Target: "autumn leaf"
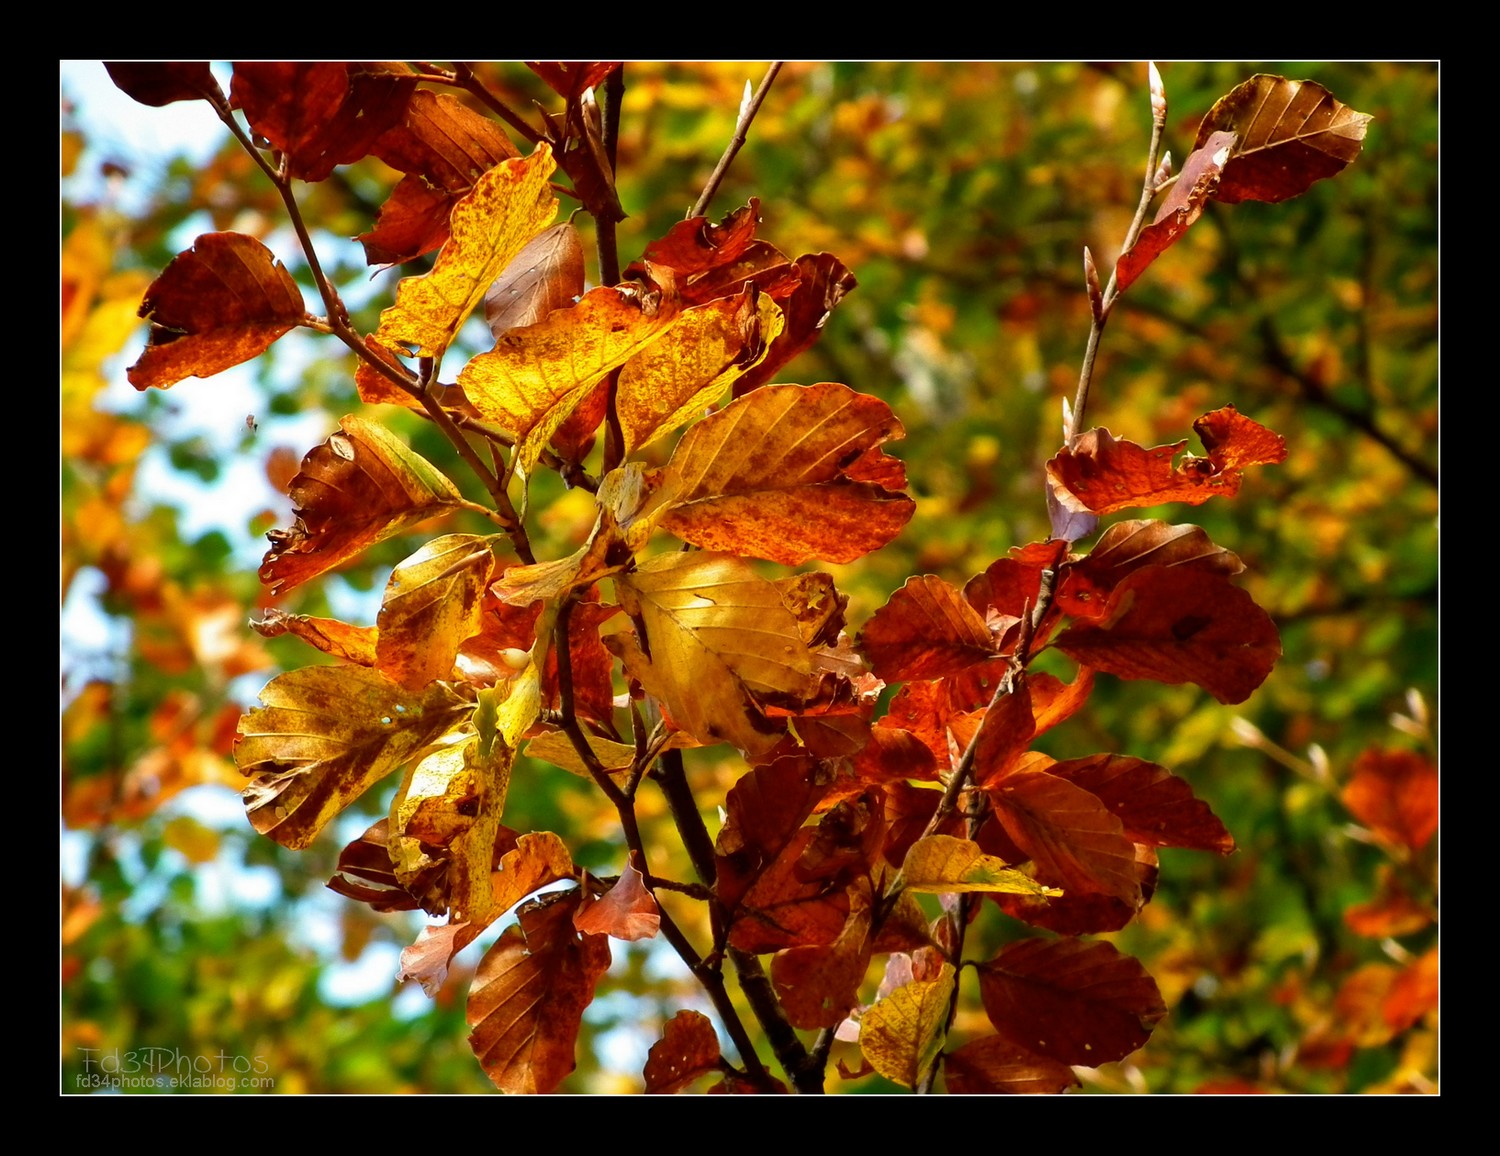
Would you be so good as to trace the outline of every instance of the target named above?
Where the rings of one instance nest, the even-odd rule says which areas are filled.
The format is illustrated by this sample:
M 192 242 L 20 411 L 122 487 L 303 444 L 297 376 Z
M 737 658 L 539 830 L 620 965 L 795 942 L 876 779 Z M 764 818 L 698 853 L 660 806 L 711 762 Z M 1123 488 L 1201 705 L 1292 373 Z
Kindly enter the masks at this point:
M 1336 175 L 1359 156 L 1371 117 L 1339 102 L 1328 90 L 1312 81 L 1297 81 L 1259 73 L 1216 102 L 1200 124 L 1194 148 L 1202 148 L 1213 134 L 1222 131 L 1236 132 L 1240 140 L 1215 190 L 1214 198 L 1228 204 L 1250 200 L 1277 202 L 1302 194 L 1315 181 Z
M 433 683 L 417 695 L 407 692 L 378 672 L 361 667 L 308 667 L 276 677 L 261 693 L 262 707 L 242 717 L 233 755 L 242 772 L 254 777 L 243 793 L 249 817 L 256 830 L 295 850 L 309 845 L 327 822 L 374 784 L 446 732 L 462 724 L 475 708 L 443 683 Z
M 799 277 L 797 284 L 780 304 L 783 317 L 783 327 L 760 362 L 747 370 L 733 385 L 736 398 L 775 379 L 782 368 L 815 343 L 833 310 L 857 285 L 856 278 L 838 258 L 828 253 L 800 256 L 790 267 Z
M 258 240 L 240 233 L 208 233 L 197 238 L 192 249 L 179 254 L 147 290 L 138 314 L 151 322 L 148 346 L 138 361 L 126 371 L 135 389 L 166 388 L 190 376 L 205 378 L 257 357 L 306 316 L 301 292 L 283 264 Z
M 758 874 L 782 854 L 826 791 L 826 786 L 816 783 L 815 763 L 801 754 L 778 758 L 741 776 L 725 798 L 726 817 L 714 844 L 718 865 L 715 891 L 721 903 L 732 909 Z
M 467 1018 L 472 1031 L 469 1042 L 485 1071 L 500 1090 L 515 1093 L 544 1093 L 553 1091 L 576 1065 L 574 1051 L 583 1013 L 593 998 L 595 986 L 611 962 L 607 936 L 579 935 L 571 922 L 579 897 L 576 891 L 563 898 L 522 911 L 518 925 L 509 927 L 480 963 L 468 997 Z
M 1193 682 L 1224 703 L 1242 703 L 1267 677 L 1282 652 L 1275 624 L 1247 593 L 1221 574 L 1172 568 L 1145 568 L 1131 573 L 1111 591 L 1104 617 L 1098 625 L 1075 625 L 1060 634 L 1053 645 L 1079 663 L 1128 679 L 1150 679 L 1172 684 Z
M 871 954 L 869 935 L 871 927 L 870 890 L 867 879 L 849 888 L 849 914 L 838 938 L 828 945 L 794 947 L 777 953 L 772 963 L 771 976 L 782 1007 L 792 1025 L 804 1029 L 835 1028 L 856 1004 Z
M 558 427 L 599 382 L 660 336 L 677 314 L 677 301 L 669 285 L 645 287 L 632 283 L 622 287 L 601 286 L 589 292 L 571 309 L 556 311 L 537 324 L 504 332 L 493 350 L 475 357 L 459 375 L 459 383 L 480 414 L 514 434 L 521 466 L 529 472 Z
M 268 141 L 286 157 L 289 176 L 313 182 L 326 180 L 336 166 L 355 162 L 370 153 L 372 144 L 380 135 L 403 120 L 419 78 L 400 65 L 260 61 L 235 63 L 230 93 L 230 106 L 242 111 L 254 132 Z
M 445 892 L 446 863 L 432 862 L 425 871 L 404 882 L 398 878 L 391 860 L 388 838 L 388 817 L 383 817 L 341 850 L 334 874 L 327 883 L 328 888 L 337 893 L 367 904 L 376 912 L 403 911 L 421 909 L 433 915 L 441 915 L 447 911 Z
M 991 1035 L 972 1041 L 944 1056 L 943 1069 L 947 1091 L 956 1094 L 986 1095 L 997 1094 L 1048 1094 L 1060 1092 L 1071 1086 L 1080 1086 L 1080 1081 L 1069 1065 L 1045 1058 L 1018 1046 L 1003 1036 Z
M 584 257 L 577 229 L 569 222 L 562 222 L 538 234 L 515 257 L 484 294 L 486 320 L 496 340 L 509 329 L 531 325 L 541 321 L 555 309 L 571 307 L 584 291 Z
M 1140 886 L 1135 874 L 1135 845 L 1124 836 L 1122 824 L 1096 796 L 1058 777 L 1039 771 L 1018 771 L 1003 778 L 991 793 L 999 820 L 1010 838 L 1035 862 L 1040 879 L 1061 885 L 1068 894 L 1079 891 L 1105 893 L 1137 907 L 1141 902 Z
M 1003 947 L 993 960 L 978 967 L 981 996 L 991 1023 L 1002 1036 L 1030 1051 L 1061 1063 L 1094 1067 L 1121 1059 L 1142 1046 L 1167 1010 L 1156 985 L 1139 962 L 1104 942 L 1028 939 Z
M 575 926 L 580 932 L 605 935 L 628 941 L 654 938 L 659 932 L 661 920 L 660 910 L 653 896 L 645 886 L 643 876 L 633 865 L 627 863 L 615 884 L 601 897 L 597 899 L 586 893 L 574 918 Z
M 911 577 L 867 623 L 859 635 L 859 644 L 877 676 L 891 683 L 944 678 L 997 656 L 995 641 L 983 617 L 968 604 L 958 590 L 934 575 Z
M 936 980 L 915 980 L 900 987 L 867 1009 L 862 1016 L 859 1043 L 863 1054 L 881 1075 L 904 1086 L 917 1087 L 940 1054 L 945 1039 L 949 1007 L 956 978 L 953 968 L 944 963 Z
M 643 258 L 654 265 L 671 267 L 678 275 L 678 282 L 684 283 L 694 276 L 731 263 L 741 256 L 754 238 L 759 221 L 760 201 L 752 197 L 748 203 L 728 213 L 718 225 L 710 223 L 706 216 L 694 216 L 678 222 L 660 239 L 648 246 Z
M 765 751 L 775 744 L 777 729 L 765 721 L 756 702 L 769 697 L 799 700 L 813 690 L 813 660 L 801 637 L 798 622 L 784 604 L 778 587 L 756 574 L 746 562 L 732 556 L 703 552 L 664 554 L 641 563 L 633 572 L 614 579 L 621 606 L 644 628 L 642 637 L 615 634 L 605 642 L 625 663 L 627 672 L 664 701 L 677 723 L 701 742 L 729 741 L 744 750 Z
M 1058 896 L 1062 891 L 1044 885 L 996 857 L 984 854 L 975 843 L 945 835 L 932 835 L 915 843 L 907 853 L 902 867 L 901 878 L 906 888 L 913 891 L 932 893 L 1003 892 L 1038 896 Z
M 351 415 L 341 420 L 342 430 L 308 453 L 289 490 L 297 520 L 291 529 L 268 532 L 272 544 L 258 574 L 275 594 L 289 590 L 361 553 L 370 546 L 446 510 L 464 503 L 462 495 L 438 469 L 406 447 L 381 425 Z
M 449 535 L 433 539 L 394 569 L 388 581 L 378 619 L 377 661 L 382 673 L 414 692 L 436 679 L 450 679 L 461 644 L 481 629 L 482 600 L 495 561 L 489 538 L 470 535 Z
M 526 66 L 549 85 L 558 95 L 568 98 L 576 97 L 588 88 L 595 87 L 610 74 L 621 67 L 621 62 L 553 62 L 527 61 Z
M 1169 524 L 1153 520 L 1134 520 L 1115 523 L 1104 532 L 1086 557 L 1068 563 L 1062 570 L 1054 603 L 1074 619 L 1096 622 L 1106 616 L 1110 591 L 1130 573 L 1147 566 L 1182 567 L 1233 576 L 1245 570 L 1243 564 L 1235 554 L 1215 545 L 1199 526 Z
M 220 91 L 207 61 L 188 62 L 107 62 L 105 66 L 113 83 L 136 101 L 150 106 L 161 107 L 177 101 L 203 98 Z
M 412 347 L 419 356 L 441 357 L 472 310 L 483 300 L 486 290 L 538 232 L 552 223 L 559 205 L 548 184 L 555 167 L 550 150 L 544 142 L 529 157 L 503 161 L 479 178 L 472 191 L 454 206 L 450 219 L 450 236 L 430 273 L 400 281 L 395 305 L 383 311 L 375 340 L 389 348 Z
M 915 503 L 894 488 L 904 485 L 904 472 L 884 467 L 894 463 L 878 447 L 905 432 L 884 401 L 827 382 L 808 387 L 790 385 L 758 389 L 690 429 L 679 443 L 663 475 L 672 498 L 661 520 L 662 528 L 695 545 L 794 565 L 813 558 L 846 563 L 890 542 L 911 517 Z
M 1388 842 L 1416 850 L 1422 849 L 1436 832 L 1438 825 L 1439 777 L 1436 765 L 1424 755 L 1408 751 L 1383 751 L 1371 749 L 1362 753 L 1355 761 L 1353 777 L 1342 792 L 1342 800 L 1354 816 Z
M 374 627 L 356 627 L 338 620 L 301 615 L 290 615 L 274 608 L 268 608 L 262 621 L 250 621 L 251 627 L 264 637 L 276 637 L 290 633 L 334 658 L 364 666 L 376 666 L 376 640 L 379 632 Z
M 644 1070 L 645 1090 L 648 1094 L 669 1094 L 683 1090 L 700 1076 L 720 1070 L 723 1065 L 719 1042 L 711 1021 L 698 1011 L 680 1011 L 666 1022 L 661 1039 L 651 1046 Z
M 783 324 L 780 311 L 768 295 L 755 292 L 752 285 L 744 292 L 683 311 L 658 339 L 630 359 L 621 370 L 617 392 L 617 406 L 626 452 L 632 452 L 703 415 L 742 374 L 757 365 Z
M 1160 254 L 1182 237 L 1199 218 L 1207 201 L 1213 197 L 1222 173 L 1232 154 L 1236 139 L 1234 132 L 1213 132 L 1188 157 L 1176 182 L 1152 222 L 1142 229 L 1132 247 L 1120 256 L 1115 270 L 1119 292 L 1128 288 Z

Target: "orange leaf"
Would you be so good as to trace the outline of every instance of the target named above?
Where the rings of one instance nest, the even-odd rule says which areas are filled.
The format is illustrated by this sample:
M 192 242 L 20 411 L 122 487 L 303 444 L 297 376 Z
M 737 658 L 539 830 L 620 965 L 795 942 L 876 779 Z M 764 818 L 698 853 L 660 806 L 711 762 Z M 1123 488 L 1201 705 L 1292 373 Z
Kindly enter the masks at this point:
M 617 881 L 603 897 L 596 899 L 586 893 L 574 918 L 575 927 L 581 932 L 606 935 L 626 941 L 654 938 L 659 932 L 661 919 L 660 911 L 652 894 L 646 889 L 642 875 L 633 865 L 627 864 Z
M 1418 850 L 1425 846 L 1436 832 L 1438 824 L 1439 779 L 1436 765 L 1423 755 L 1407 751 L 1382 751 L 1371 749 L 1362 753 L 1355 761 L 1353 777 L 1342 793 L 1343 802 L 1356 817 L 1384 840 Z
M 178 255 L 148 289 L 138 312 L 152 323 L 147 347 L 139 360 L 127 370 L 127 378 L 140 391 L 152 386 L 166 388 L 190 376 L 205 378 L 257 357 L 306 316 L 301 291 L 285 268 L 260 241 L 240 233 L 209 233 L 196 238 L 193 248 Z
M 1338 174 L 1359 155 L 1371 116 L 1353 110 L 1335 99 L 1329 91 L 1312 81 L 1295 81 L 1260 73 L 1219 99 L 1200 124 L 1194 148 L 1202 148 L 1213 134 L 1224 129 L 1238 134 L 1239 142 L 1219 182 L 1214 198 L 1226 203 L 1254 200 L 1276 202 L 1302 194 L 1313 182 Z
M 847 563 L 891 541 L 910 518 L 915 504 L 903 493 L 893 492 L 895 473 L 884 473 L 880 482 L 860 480 L 862 474 L 888 461 L 878 447 L 905 432 L 885 402 L 827 381 L 810 387 L 790 385 L 757 389 L 691 429 L 677 445 L 662 482 L 671 498 L 660 525 L 693 545 L 795 565 L 812 558 Z
M 561 899 L 522 911 L 518 925 L 510 927 L 481 961 L 468 997 L 467 1020 L 473 1031 L 468 1040 L 490 1079 L 502 1090 L 514 1093 L 544 1093 L 553 1091 L 576 1065 L 574 1051 L 583 1013 L 592 1000 L 596 984 L 611 962 L 607 936 L 578 935 L 571 921 L 579 899 L 576 891 Z
M 998 817 L 1007 834 L 1036 865 L 1040 879 L 1063 886 L 1065 892 L 1100 892 L 1137 906 L 1141 903 L 1140 885 L 1135 870 L 1135 845 L 1123 834 L 1122 824 L 1095 795 L 1058 777 L 1039 771 L 1017 771 L 1004 778 L 992 793 Z
M 805 1029 L 836 1027 L 856 1004 L 871 954 L 869 935 L 871 924 L 869 883 L 861 879 L 860 884 L 849 888 L 849 915 L 837 939 L 830 945 L 795 947 L 779 952 L 773 960 L 771 974 L 782 1007 L 793 1026 Z
M 651 1047 L 644 1070 L 645 1090 L 648 1094 L 668 1094 L 681 1091 L 702 1075 L 720 1070 L 723 1064 L 718 1038 L 708 1017 L 694 1011 L 680 1011 L 665 1024 L 662 1038 Z
M 984 620 L 954 587 L 934 575 L 911 577 L 867 623 L 859 635 L 859 646 L 871 663 L 875 675 L 889 682 L 938 679 L 996 657 L 996 644 Z
M 1152 222 L 1141 230 L 1134 245 L 1119 258 L 1116 268 L 1118 291 L 1124 291 L 1163 252 L 1178 240 L 1197 220 L 1219 184 L 1220 176 L 1231 155 L 1236 138 L 1234 132 L 1213 132 L 1188 156 L 1178 179 Z
M 334 658 L 364 666 L 374 666 L 376 662 L 376 647 L 377 629 L 370 627 L 356 627 L 335 619 L 318 618 L 305 615 L 289 615 L 271 607 L 262 621 L 250 621 L 251 627 L 264 637 L 275 637 L 287 634 L 292 634 Z
M 1167 1010 L 1155 983 L 1139 962 L 1105 942 L 1028 939 L 1007 945 L 992 961 L 978 966 L 980 991 L 987 1014 L 998 1033 L 1022 1047 L 1061 1063 L 1093 1067 L 1121 1059 L 1142 1046 Z

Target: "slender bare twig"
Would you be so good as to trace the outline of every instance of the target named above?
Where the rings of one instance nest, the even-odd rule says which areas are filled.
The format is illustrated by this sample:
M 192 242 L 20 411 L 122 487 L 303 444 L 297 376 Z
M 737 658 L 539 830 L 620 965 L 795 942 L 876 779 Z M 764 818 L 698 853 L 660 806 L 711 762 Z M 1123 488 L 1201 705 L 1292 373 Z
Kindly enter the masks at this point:
M 506 104 L 487 89 L 474 73 L 472 64 L 467 62 L 455 62 L 454 73 L 451 82 L 472 94 L 524 137 L 534 144 L 542 140 L 542 135 Z
M 739 150 L 745 144 L 749 127 L 771 87 L 784 62 L 771 63 L 761 83 L 747 103 L 743 104 L 738 115 L 734 135 L 696 202 L 687 215 L 689 218 L 702 215 L 706 210 Z

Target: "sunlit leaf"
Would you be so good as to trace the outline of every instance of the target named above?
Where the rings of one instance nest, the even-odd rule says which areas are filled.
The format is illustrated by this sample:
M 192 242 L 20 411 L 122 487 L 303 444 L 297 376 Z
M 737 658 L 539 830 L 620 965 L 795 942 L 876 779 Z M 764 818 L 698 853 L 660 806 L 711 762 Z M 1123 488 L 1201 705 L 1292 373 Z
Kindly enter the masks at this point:
M 654 938 L 659 932 L 661 921 L 660 911 L 641 874 L 633 865 L 627 864 L 616 882 L 602 897 L 595 899 L 586 893 L 574 918 L 575 927 L 581 932 L 606 935 L 626 941 Z
M 621 62 L 555 62 L 527 61 L 526 66 L 544 81 L 559 95 L 565 97 L 575 97 L 587 88 L 596 87 L 610 74 L 621 67 Z
M 911 517 L 915 503 L 892 486 L 904 485 L 904 471 L 883 468 L 893 462 L 878 447 L 905 431 L 884 402 L 838 383 L 760 388 L 690 429 L 679 443 L 666 470 L 672 499 L 660 525 L 692 544 L 794 565 L 812 558 L 848 563 L 891 541 Z
M 481 177 L 471 192 L 455 205 L 450 218 L 450 236 L 431 271 L 423 276 L 403 279 L 398 286 L 396 304 L 383 312 L 376 340 L 390 348 L 412 346 L 419 356 L 441 357 L 470 313 L 483 300 L 486 290 L 538 232 L 552 223 L 559 205 L 548 184 L 555 165 L 547 144 L 538 145 L 530 157 L 503 161 Z
M 1002 1036 L 1037 1054 L 1063 1063 L 1093 1067 L 1121 1059 L 1143 1045 L 1167 1010 L 1156 985 L 1138 961 L 1104 942 L 1028 939 L 1007 945 L 993 960 L 978 967 L 981 994 L 990 1022 Z
M 915 980 L 899 988 L 866 1010 L 861 1020 L 860 1047 L 864 1055 L 881 1075 L 908 1088 L 917 1086 L 937 1059 L 944 1045 L 949 1007 L 956 978 L 951 965 L 943 964 L 939 978 L 932 980 Z
M 152 386 L 166 388 L 190 376 L 206 378 L 256 357 L 303 319 L 305 310 L 301 292 L 287 270 L 260 241 L 239 233 L 208 233 L 197 238 L 192 249 L 180 253 L 149 287 L 138 312 L 151 323 L 148 346 L 138 361 L 127 370 L 129 381 L 140 391 Z
M 1096 796 L 1060 778 L 1038 771 L 1018 771 L 1002 779 L 993 793 L 997 816 L 1010 838 L 1035 862 L 1041 879 L 1061 885 L 1065 892 L 1100 892 L 1139 906 L 1141 895 L 1135 871 L 1135 850 L 1133 842 L 1124 836 L 1121 823 Z
M 254 828 L 293 850 L 308 845 L 330 819 L 370 787 L 444 733 L 460 725 L 474 710 L 473 704 L 459 697 L 446 684 L 436 683 L 413 695 L 375 671 L 362 667 L 309 667 L 278 676 L 261 693 L 262 706 L 241 718 L 234 754 L 241 771 L 254 777 L 243 795 Z
M 378 621 L 379 634 L 376 650 L 379 667 L 386 675 L 411 690 L 419 690 L 432 680 L 450 678 L 460 645 L 481 629 L 481 603 L 495 561 L 489 538 L 470 535 L 447 535 L 432 540 L 394 569 L 385 590 Z
M 1061 895 L 1059 889 L 1047 887 L 996 857 L 984 854 L 975 843 L 945 835 L 932 835 L 915 843 L 906 854 L 901 876 L 905 886 L 912 891 L 933 893 L 1004 892 L 1041 896 Z
M 592 1002 L 596 983 L 611 963 L 607 936 L 580 935 L 571 924 L 578 899 L 576 891 L 565 898 L 521 912 L 519 924 L 508 929 L 480 963 L 468 997 L 467 1016 L 472 1032 L 468 1040 L 490 1079 L 502 1090 L 514 1093 L 552 1092 L 575 1067 L 575 1045 L 584 1010 Z
M 859 644 L 877 676 L 888 681 L 928 680 L 945 677 L 996 656 L 995 641 L 982 617 L 968 604 L 958 590 L 934 575 L 911 577 L 866 624 L 860 633 Z
M 800 256 L 791 267 L 801 278 L 785 299 L 779 301 L 784 319 L 783 327 L 760 362 L 745 372 L 733 385 L 737 397 L 776 379 L 783 367 L 815 343 L 834 309 L 857 285 L 856 278 L 838 258 L 828 253 Z
M 1338 174 L 1359 155 L 1371 116 L 1342 105 L 1328 90 L 1312 81 L 1296 81 L 1262 73 L 1239 85 L 1217 102 L 1201 122 L 1194 148 L 1201 148 L 1215 131 L 1237 132 L 1239 141 L 1213 196 L 1226 204 L 1249 200 L 1277 202 L 1302 194 L 1313 182 Z
M 268 532 L 271 545 L 260 570 L 260 579 L 276 594 L 292 588 L 362 553 L 368 547 L 464 501 L 460 493 L 443 474 L 376 423 L 352 416 L 341 419 L 342 430 L 308 453 L 289 490 L 297 520 L 291 529 Z
M 338 620 L 300 615 L 290 615 L 274 608 L 268 608 L 262 621 L 251 620 L 250 626 L 264 637 L 275 637 L 287 634 L 292 634 L 334 658 L 370 667 L 376 666 L 376 640 L 379 632 L 374 627 L 356 627 Z

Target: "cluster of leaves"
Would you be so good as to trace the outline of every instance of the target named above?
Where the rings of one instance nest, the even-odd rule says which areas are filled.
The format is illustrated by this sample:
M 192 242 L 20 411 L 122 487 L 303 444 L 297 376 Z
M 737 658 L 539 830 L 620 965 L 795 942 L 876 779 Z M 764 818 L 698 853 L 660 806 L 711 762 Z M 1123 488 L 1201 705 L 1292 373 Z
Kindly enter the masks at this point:
M 418 909 L 449 917 L 407 950 L 405 973 L 438 990 L 454 954 L 512 906 L 565 879 L 577 886 L 531 899 L 481 964 L 468 1001 L 473 1045 L 494 1082 L 509 1089 L 551 1089 L 571 1070 L 578 1023 L 610 958 L 606 940 L 664 935 L 703 983 L 740 1055 L 733 1066 L 695 1012 L 673 1019 L 645 1071 L 649 1090 L 673 1090 L 716 1072 L 731 1090 L 775 1087 L 723 981 L 726 960 L 792 1084 L 820 1089 L 833 1040 L 857 1034 L 865 1063 L 901 1084 L 969 1091 L 1064 1088 L 1075 1073 L 1136 1050 L 1166 1007 L 1145 970 L 1108 944 L 1074 937 L 1124 927 L 1154 892 L 1157 846 L 1230 851 L 1230 835 L 1184 782 L 1154 763 L 1113 754 L 1055 761 L 1032 745 L 1088 699 L 1096 673 L 1201 686 L 1222 702 L 1242 702 L 1268 674 L 1280 649 L 1272 622 L 1230 578 L 1244 567 L 1199 530 L 1140 520 L 1113 525 L 1086 555 L 1070 551 L 1101 513 L 1235 493 L 1243 466 L 1282 459 L 1281 439 L 1228 407 L 1199 419 L 1204 458 L 1075 430 L 1047 468 L 1054 536 L 995 560 L 961 589 L 936 577 L 912 578 L 848 641 L 844 599 L 826 572 L 771 579 L 745 561 L 849 563 L 888 543 L 913 514 L 903 466 L 880 448 L 903 431 L 886 403 L 838 384 L 770 385 L 854 284 L 828 253 L 790 260 L 755 235 L 760 205 L 675 225 L 617 280 L 604 230 L 619 212 L 609 134 L 591 118 L 591 89 L 619 74 L 606 66 L 536 68 L 566 104 L 527 158 L 473 127 L 461 135 L 469 182 L 444 177 L 415 144 L 442 107 L 449 126 L 464 106 L 416 82 L 477 86 L 473 73 L 325 65 L 240 66 L 227 102 L 205 70 L 159 68 L 115 78 L 138 99 L 209 98 L 235 131 L 231 102 L 276 152 L 256 156 L 300 222 L 290 179 L 318 180 L 371 151 L 407 173 L 364 242 L 372 263 L 443 248 L 430 274 L 405 281 L 374 333 L 358 334 L 321 275 L 327 317 L 303 313 L 300 290 L 259 241 L 233 233 L 200 237 L 146 292 L 154 342 L 130 372 L 137 387 L 163 386 L 255 357 L 294 325 L 334 333 L 358 352 L 361 397 L 417 409 L 444 431 L 489 495 L 479 504 L 375 421 L 349 416 L 290 483 L 298 521 L 273 535 L 261 580 L 285 592 L 431 517 L 478 512 L 501 531 L 433 538 L 394 569 L 374 627 L 272 612 L 261 632 L 294 634 L 341 662 L 282 675 L 240 723 L 236 760 L 254 777 L 245 797 L 256 829 L 298 848 L 377 781 L 406 767 L 389 815 L 343 851 L 333 886 L 379 910 Z M 1118 293 L 1195 221 L 1208 200 L 1283 199 L 1288 171 L 1306 184 L 1351 160 L 1365 123 L 1315 86 L 1258 77 L 1213 108 L 1179 180 L 1103 289 L 1087 257 L 1095 347 Z M 583 871 L 559 836 L 500 823 L 521 742 L 529 755 L 587 775 L 616 809 L 627 843 L 605 878 Z M 1059 939 L 1014 941 L 975 967 L 989 1032 L 959 1047 L 948 1040 L 974 893 Z M 591 531 L 571 557 L 536 562 L 525 527 L 530 484 L 548 469 L 594 497 Z M 638 819 L 638 788 L 659 785 L 699 880 L 659 876 Z M 601 287 L 585 293 L 580 247 L 548 188 L 557 162 L 601 230 Z M 722 800 L 689 791 L 680 750 L 727 741 L 747 760 Z M 444 385 L 440 365 L 468 314 L 485 298 L 496 345 Z M 706 907 L 706 952 L 659 899 L 676 892 Z M 1070 682 L 1030 667 L 1049 647 L 1079 664 Z M 889 957 L 876 1001 L 861 1003 L 872 958 Z M 720 801 L 727 817 L 711 842 L 700 814 Z M 688 425 L 664 461 L 641 452 Z M 913 897 L 947 896 L 935 921 Z M 694 548 L 662 553 L 658 530 Z M 820 1031 L 811 1048 L 791 1028 Z

